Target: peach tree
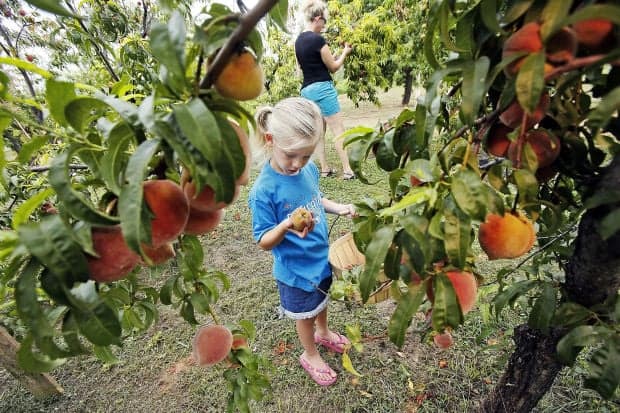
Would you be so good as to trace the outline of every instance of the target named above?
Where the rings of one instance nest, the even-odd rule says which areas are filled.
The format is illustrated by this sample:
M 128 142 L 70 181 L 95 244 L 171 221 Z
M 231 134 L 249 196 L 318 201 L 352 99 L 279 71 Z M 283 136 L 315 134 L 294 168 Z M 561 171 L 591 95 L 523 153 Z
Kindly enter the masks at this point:
M 351 163 L 361 180 L 372 185 L 363 172 L 370 161 L 389 174 L 385 200 L 371 199 L 359 202 L 354 232 L 356 244 L 366 254 L 366 265 L 359 279 L 362 297 L 368 299 L 380 268 L 392 279 L 397 305 L 388 326 L 390 339 L 401 347 L 414 315 L 428 301 L 428 328 L 437 344 L 446 347 L 453 343 L 449 333 L 460 326 L 476 295 L 476 283 L 497 286 L 491 305 L 497 315 L 518 304 L 527 311 L 527 321 L 514 330 L 515 349 L 497 386 L 482 402 L 482 411 L 531 411 L 547 391 L 562 368 L 574 365 L 578 357 L 583 359 L 584 384 L 609 400 L 618 392 L 620 355 L 620 297 L 620 147 L 618 121 L 620 74 L 618 41 L 620 8 L 612 2 L 548 0 L 508 2 L 487 0 L 472 2 L 435 1 L 429 6 L 424 54 L 434 71 L 425 84 L 426 94 L 414 109 L 404 109 L 397 117 L 377 128 L 354 127 L 345 134 Z M 486 256 L 490 260 L 510 258 L 516 261 L 498 261 L 500 270 L 483 278 L 478 263 Z
M 4 55 L 0 56 L 0 129 L 9 144 L 0 151 L 1 181 L 8 210 L 1 234 L 0 300 L 4 325 L 21 342 L 16 357 L 24 371 L 50 371 L 71 357 L 92 353 L 107 362 L 115 362 L 113 346 L 120 346 L 128 335 L 145 331 L 157 320 L 159 304 L 171 306 L 190 324 L 199 324 L 200 316 L 210 316 L 216 324 L 222 323 L 213 306 L 231 282 L 224 272 L 204 268 L 204 252 L 198 236 L 215 228 L 222 216 L 222 209 L 235 200 L 240 186 L 247 184 L 250 159 L 247 132 L 253 120 L 241 101 L 255 98 L 262 88 L 262 72 L 258 64 L 263 52 L 262 41 L 254 26 L 269 13 L 270 23 L 285 26 L 287 2 L 263 1 L 242 15 L 221 4 L 212 4 L 192 20 L 189 3 L 157 4 L 143 0 L 137 8 L 121 2 L 82 2 L 79 7 L 50 0 L 31 0 L 30 5 L 34 27 L 28 40 L 43 49 L 54 39 L 48 56 L 58 56 L 52 50 L 62 50 L 69 59 L 48 61 L 45 67 L 17 52 L 26 26 L 17 10 L 21 3 L 1 3 L 6 17 L 17 18 L 3 26 Z M 243 344 L 254 337 L 254 326 L 243 319 L 230 329 L 237 342 L 224 350 L 229 367 L 224 373 L 231 386 L 229 409 L 248 410 L 248 400 L 261 398 L 269 383 L 262 371 L 265 361 Z M 153 274 L 164 275 L 156 267 L 176 255 L 176 270 L 161 280 L 146 276 L 140 269 L 154 266 Z M 195 342 L 198 359 L 210 350 Z

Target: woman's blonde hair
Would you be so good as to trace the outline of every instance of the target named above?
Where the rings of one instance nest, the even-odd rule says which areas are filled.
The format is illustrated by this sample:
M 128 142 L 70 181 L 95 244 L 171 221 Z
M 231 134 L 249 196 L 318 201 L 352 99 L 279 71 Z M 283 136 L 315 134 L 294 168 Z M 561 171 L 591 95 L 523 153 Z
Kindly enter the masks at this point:
M 301 10 L 306 21 L 312 21 L 315 17 L 320 16 L 327 18 L 327 4 L 320 0 L 307 0 L 303 5 Z
M 326 125 L 319 108 L 313 101 L 300 97 L 290 97 L 282 100 L 273 106 L 267 106 L 259 108 L 255 115 L 257 131 L 256 135 L 259 146 L 263 153 L 267 152 L 265 134 L 271 134 L 274 144 L 286 151 L 293 151 L 313 147 L 325 136 Z M 261 158 L 260 153 L 257 158 Z

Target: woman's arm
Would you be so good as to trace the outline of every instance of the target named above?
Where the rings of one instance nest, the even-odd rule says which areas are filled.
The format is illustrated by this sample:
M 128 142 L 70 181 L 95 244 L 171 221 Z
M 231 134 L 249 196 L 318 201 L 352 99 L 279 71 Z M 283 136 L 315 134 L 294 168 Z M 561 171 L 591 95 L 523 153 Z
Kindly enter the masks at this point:
M 345 43 L 344 49 L 339 57 L 337 58 L 334 57 L 331 52 L 328 45 L 326 44 L 322 47 L 320 51 L 321 57 L 323 62 L 330 72 L 334 73 L 343 66 L 346 57 L 352 50 L 351 46 L 347 43 Z

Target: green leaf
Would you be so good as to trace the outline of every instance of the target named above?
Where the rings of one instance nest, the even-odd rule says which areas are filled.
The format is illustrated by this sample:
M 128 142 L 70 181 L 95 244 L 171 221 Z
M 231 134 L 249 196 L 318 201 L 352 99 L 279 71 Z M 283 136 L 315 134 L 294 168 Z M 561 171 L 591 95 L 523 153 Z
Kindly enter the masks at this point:
M 20 225 L 18 232 L 21 240 L 32 254 L 34 256 L 57 276 L 61 278 L 67 286 L 71 286 L 74 282 L 88 280 L 88 270 L 86 258 L 72 234 L 72 230 L 66 225 L 59 215 L 51 215 L 43 218 L 40 222 Z
M 411 323 L 413 317 L 425 297 L 426 283 L 421 283 L 417 285 L 410 285 L 407 294 L 403 295 L 399 301 L 390 319 L 388 326 L 388 335 L 391 341 L 399 348 L 403 346 L 407 329 Z
M 56 359 L 54 360 L 45 355 L 39 354 L 35 354 L 32 349 L 34 338 L 30 333 L 21 341 L 19 349 L 17 353 L 17 358 L 19 365 L 24 371 L 34 373 L 42 373 L 51 371 L 64 363 L 66 359 Z
M 529 113 L 533 113 L 539 102 L 544 86 L 544 73 L 545 55 L 543 51 L 536 53 L 532 53 L 525 58 L 517 76 L 515 85 L 518 102 L 525 111 Z
M 603 239 L 606 240 L 610 238 L 620 230 L 620 208 L 616 208 L 602 218 L 597 227 L 600 234 Z
M 592 345 L 596 345 L 600 340 L 601 327 L 589 326 L 579 326 L 573 329 L 568 333 L 558 342 L 557 349 L 557 354 L 560 361 L 565 364 L 571 366 L 573 365 L 578 355 L 585 346 Z
M 103 346 L 114 344 L 121 345 L 121 326 L 116 313 L 99 297 L 96 287 L 95 282 L 89 281 L 72 288 L 67 296 L 73 306 L 75 319 L 81 333 L 92 343 L 96 345 Z
M 49 197 L 55 193 L 51 188 L 47 188 L 33 195 L 27 200 L 23 203 L 15 210 L 12 220 L 12 228 L 16 230 L 20 227 L 19 226 L 25 223 L 29 220 L 30 216 L 39 206 L 45 200 Z
M 526 280 L 520 281 L 508 285 L 506 289 L 500 292 L 493 298 L 493 303 L 497 317 L 503 308 L 507 305 L 511 305 L 520 297 L 527 293 L 530 289 L 534 288 L 538 285 L 538 281 L 534 280 Z
M 606 400 L 612 400 L 620 383 L 620 369 L 617 368 L 620 364 L 620 341 L 617 336 L 605 341 L 600 348 L 595 351 L 591 356 L 588 364 L 591 374 L 585 379 L 584 383 L 585 387 L 595 390 Z
M 124 121 L 119 121 L 109 130 L 106 139 L 107 149 L 101 158 L 101 166 L 100 170 L 101 176 L 109 190 L 119 196 L 121 188 L 121 181 L 123 177 L 123 170 L 128 160 L 128 156 L 125 152 L 133 141 L 134 136 L 134 132 L 128 124 Z
M 428 201 L 435 193 L 434 189 L 426 186 L 419 187 L 415 187 L 410 190 L 408 194 L 404 196 L 401 200 L 394 204 L 390 207 L 382 209 L 379 215 L 382 217 L 393 215 L 406 208 L 410 207 L 414 205 L 420 204 Z
M 609 20 L 618 25 L 620 25 L 620 7 L 612 4 L 590 4 L 578 9 L 568 17 L 564 24 L 569 25 L 579 21 L 600 18 Z
M 444 331 L 446 327 L 457 328 L 463 321 L 463 315 L 453 286 L 449 278 L 444 273 L 440 273 L 432 277 L 434 298 L 433 305 L 432 318 L 431 322 L 434 330 L 440 332 Z
M 528 321 L 528 325 L 533 328 L 538 329 L 544 332 L 547 332 L 555 314 L 556 302 L 556 296 L 557 290 L 551 283 L 545 282 L 542 286 L 542 290 L 540 295 L 534 303 Z
M 153 55 L 161 64 L 161 73 L 162 81 L 173 91 L 178 95 L 182 95 L 187 86 L 185 76 L 184 58 L 185 28 L 183 19 L 179 12 L 175 11 L 167 25 L 160 23 L 154 24 L 150 31 L 150 44 Z
M 69 170 L 69 164 L 73 154 L 81 149 L 77 145 L 68 150 L 57 155 L 52 162 L 49 172 L 49 180 L 51 185 L 57 193 L 57 197 L 67 211 L 76 218 L 95 225 L 112 225 L 117 223 L 118 219 L 114 218 L 95 209 L 91 203 L 81 194 L 76 191 L 72 188 Z
M 288 32 L 287 22 L 288 20 L 288 0 L 277 1 L 274 6 L 269 12 L 269 16 L 280 28 L 283 32 Z
M 392 242 L 394 235 L 394 226 L 385 226 L 378 229 L 373 235 L 364 253 L 366 260 L 363 272 L 360 275 L 360 290 L 363 302 L 367 301 L 372 291 L 374 290 L 377 278 L 387 254 L 388 249 Z
M 26 0 L 26 2 L 39 9 L 61 16 L 79 18 L 79 17 L 75 15 L 64 7 L 59 0 Z
M 601 99 L 597 106 L 587 115 L 588 123 L 593 127 L 603 128 L 607 124 L 612 116 L 620 107 L 620 87 L 616 87 Z
M 206 159 L 211 160 L 217 159 L 222 142 L 220 131 L 214 116 L 201 99 L 194 98 L 187 103 L 174 104 L 172 107 L 175 119 L 183 134 L 189 141 Z
M 592 312 L 587 308 L 579 304 L 571 302 L 563 302 L 558 308 L 554 316 L 554 324 L 559 326 L 574 327 L 577 325 L 582 324 L 592 316 Z
M 70 352 L 75 355 L 88 353 L 88 349 L 83 345 L 79 337 L 79 327 L 76 320 L 72 310 L 69 310 L 65 315 L 62 326 L 62 334 L 65 342 Z
M 471 218 L 461 211 L 456 204 L 453 197 L 449 196 L 444 203 L 443 216 L 444 214 L 444 244 L 446 252 L 451 264 L 458 268 L 463 268 L 466 263 L 468 253 L 472 240 Z
M 108 110 L 109 106 L 104 102 L 96 98 L 85 96 L 79 96 L 69 101 L 63 101 L 58 104 L 64 104 L 64 114 L 57 116 L 62 116 L 70 126 L 78 132 L 83 135 L 86 129 L 94 119 L 98 118 L 104 110 Z
M 93 352 L 97 358 L 107 365 L 111 365 L 118 364 L 120 361 L 114 354 L 109 346 L 104 346 L 95 345 L 93 348 Z
M 489 197 L 488 188 L 483 182 L 477 173 L 469 169 L 461 169 L 453 176 L 452 181 L 451 191 L 455 201 L 459 208 L 474 219 L 484 222 L 487 212 L 487 205 Z
M 30 140 L 24 143 L 19 151 L 18 158 L 17 157 L 18 162 L 22 164 L 26 164 L 30 162 L 33 155 L 37 151 L 46 145 L 49 141 L 49 136 L 33 136 Z
M 477 9 L 479 10 L 481 19 L 487 28 L 493 33 L 505 34 L 504 30 L 501 28 L 497 13 L 498 10 L 497 5 L 497 0 L 482 0 L 479 7 Z
M 481 102 L 487 91 L 485 84 L 485 80 L 489 70 L 490 62 L 488 57 L 482 56 L 476 61 L 464 66 L 463 71 L 462 85 L 461 90 L 462 98 L 459 115 L 464 124 L 468 125 L 472 125 L 478 116 Z
M 549 0 L 545 6 L 541 14 L 541 19 L 542 23 L 540 31 L 541 37 L 544 42 L 559 29 L 564 26 L 564 21 L 570 11 L 571 3 L 564 0 Z
M 514 169 L 512 175 L 515 183 L 518 189 L 518 200 L 520 204 L 526 204 L 532 202 L 536 202 L 538 199 L 538 182 L 535 176 L 531 171 L 524 169 Z
M 48 79 L 46 82 L 46 88 L 45 95 L 48 107 L 53 118 L 62 126 L 67 126 L 69 124 L 65 115 L 65 108 L 68 104 L 68 103 L 76 98 L 75 89 L 75 85 L 71 82 L 58 81 L 54 79 Z
M 125 182 L 121 189 L 118 206 L 123 236 L 128 246 L 136 252 L 141 253 L 141 242 L 151 243 L 151 234 L 150 223 L 151 219 L 149 211 L 143 204 L 143 183 L 147 175 L 148 167 L 151 160 L 159 148 L 160 142 L 154 138 L 143 142 L 137 147 L 135 152 L 131 156 L 125 171 Z

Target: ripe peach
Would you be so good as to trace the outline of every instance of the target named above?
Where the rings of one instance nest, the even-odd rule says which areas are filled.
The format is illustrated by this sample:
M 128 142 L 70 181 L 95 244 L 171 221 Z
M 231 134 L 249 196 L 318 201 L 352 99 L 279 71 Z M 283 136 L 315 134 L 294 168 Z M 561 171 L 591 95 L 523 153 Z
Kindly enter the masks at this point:
M 223 218 L 224 214 L 224 210 L 222 209 L 211 211 L 203 211 L 190 206 L 189 218 L 183 232 L 189 235 L 201 235 L 210 232 L 218 226 Z
M 532 148 L 537 156 L 539 168 L 548 166 L 553 163 L 560 153 L 561 147 L 559 139 L 553 134 L 545 130 L 538 129 L 536 130 L 532 130 L 527 133 L 525 137 L 526 141 Z
M 463 314 L 468 313 L 475 305 L 477 297 L 477 281 L 475 277 L 471 272 L 463 271 L 449 271 L 445 273 L 452 285 L 455 291 L 459 305 Z M 434 299 L 433 283 L 427 283 L 427 296 L 432 303 Z
M 211 325 L 201 327 L 195 334 L 192 345 L 193 349 L 193 358 L 199 366 L 210 366 L 224 360 L 230 352 L 233 341 L 233 336 L 231 332 L 227 327 L 220 325 Z
M 504 42 L 502 54 L 502 59 L 505 59 L 517 53 L 525 52 L 532 53 L 539 52 L 544 48 L 540 34 L 540 24 L 535 22 L 531 22 L 524 25 L 510 36 Z M 516 75 L 523 61 L 526 56 L 516 60 L 504 68 L 506 76 L 512 76 Z
M 524 114 L 527 116 L 526 123 L 526 130 L 528 130 L 541 121 L 545 116 L 550 104 L 550 99 L 548 93 L 543 93 L 540 97 L 538 104 L 532 114 L 525 114 L 524 110 L 516 99 L 500 114 L 500 121 L 505 125 L 512 129 L 516 129 L 521 125 Z
M 454 342 L 453 338 L 450 332 L 446 331 L 445 332 L 436 334 L 433 336 L 433 340 L 436 346 L 443 349 L 449 348 Z
M 120 226 L 114 226 L 110 227 L 96 227 L 92 229 L 92 237 L 93 249 L 98 255 L 98 257 L 87 255 L 87 262 L 91 279 L 100 282 L 109 282 L 119 280 L 126 276 L 137 266 L 140 261 L 140 256 L 130 249 L 124 240 Z
M 162 264 L 172 258 L 176 255 L 173 247 L 171 243 L 167 243 L 157 247 L 152 247 L 142 243 L 142 249 L 145 254 L 151 259 L 153 265 L 158 265 Z M 143 261 L 142 264 L 146 264 Z
M 190 180 L 183 185 L 183 190 L 188 199 L 192 208 L 205 212 L 213 212 L 229 205 L 229 204 L 223 201 L 216 201 L 216 194 L 213 188 L 207 185 L 205 185 L 200 193 L 196 195 L 196 186 L 194 182 Z M 230 203 L 234 202 L 238 197 L 240 193 L 240 186 L 238 183 L 235 187 L 235 192 L 232 200 Z
M 506 213 L 502 216 L 495 214 L 488 214 L 484 223 L 481 224 L 479 230 L 479 241 L 482 248 L 485 252 L 490 260 L 505 258 L 516 258 L 528 252 L 534 244 L 536 237 L 533 224 L 521 214 Z
M 423 184 L 423 181 L 422 181 L 417 177 L 415 175 L 411 175 L 410 178 L 410 183 L 412 187 L 414 187 L 419 186 Z
M 250 170 L 252 159 L 250 143 L 247 133 L 236 123 L 232 121 L 229 122 L 237 134 L 242 149 L 245 157 L 245 166 L 244 170 L 241 175 L 237 178 L 236 183 L 238 185 L 247 185 L 249 181 L 250 175 Z
M 261 68 L 258 64 L 254 55 L 249 50 L 245 50 L 240 53 L 234 53 L 225 67 L 218 77 L 214 84 L 215 88 L 222 96 L 242 101 L 254 99 L 259 96 L 263 88 L 263 73 Z
M 240 334 L 234 334 L 233 336 L 233 340 L 231 346 L 231 350 L 235 350 L 243 348 L 249 348 L 248 346 L 248 342 L 246 337 Z
M 578 43 L 592 49 L 597 49 L 604 44 L 608 37 L 611 36 L 613 28 L 613 24 L 610 20 L 604 19 L 590 19 L 577 22 L 572 25 Z
M 568 27 L 563 27 L 554 34 L 548 39 L 547 39 L 545 51 L 547 60 L 555 64 L 562 64 L 573 60 L 577 51 L 577 38 L 573 29 Z
M 502 123 L 495 123 L 490 129 L 485 142 L 486 152 L 493 155 L 500 157 L 504 157 L 505 156 L 511 141 L 508 137 L 508 134 L 514 130 L 510 128 Z
M 151 222 L 151 246 L 157 247 L 175 240 L 183 231 L 186 225 L 189 214 L 189 202 L 180 186 L 171 180 L 150 180 L 143 183 L 144 199 L 154 216 Z
M 312 225 L 313 217 L 312 213 L 308 210 L 302 207 L 298 208 L 292 213 L 290 218 L 292 222 L 292 227 L 297 231 L 303 231 L 306 227 L 310 227 Z

